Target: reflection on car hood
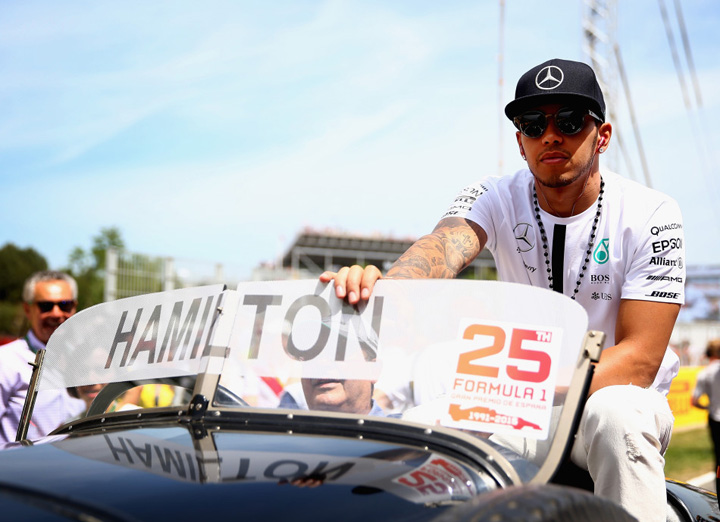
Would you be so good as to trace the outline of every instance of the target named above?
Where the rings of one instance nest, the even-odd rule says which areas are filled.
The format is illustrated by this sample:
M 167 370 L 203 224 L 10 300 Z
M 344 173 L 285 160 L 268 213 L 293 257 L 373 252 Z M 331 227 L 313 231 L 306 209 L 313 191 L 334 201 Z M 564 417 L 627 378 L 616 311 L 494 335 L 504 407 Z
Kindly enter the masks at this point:
M 30 448 L 2 451 L 3 465 L 0 471 L 0 484 L 23 488 L 90 506 L 103 506 L 104 510 L 143 520 L 180 516 L 184 519 L 222 513 L 247 519 L 317 519 L 318 503 L 322 503 L 323 518 L 360 519 L 386 515 L 387 519 L 397 519 L 400 515 L 424 518 L 436 516 L 439 508 L 470 498 L 487 488 L 486 478 L 445 455 L 397 444 L 351 439 L 261 433 L 215 432 L 200 444 L 185 427 L 174 427 L 106 432 L 68 438 Z M 311 479 L 322 483 L 314 487 L 305 487 Z M 276 502 L 281 488 L 284 502 Z M 37 469 L 46 469 L 47 473 L 38 474 Z

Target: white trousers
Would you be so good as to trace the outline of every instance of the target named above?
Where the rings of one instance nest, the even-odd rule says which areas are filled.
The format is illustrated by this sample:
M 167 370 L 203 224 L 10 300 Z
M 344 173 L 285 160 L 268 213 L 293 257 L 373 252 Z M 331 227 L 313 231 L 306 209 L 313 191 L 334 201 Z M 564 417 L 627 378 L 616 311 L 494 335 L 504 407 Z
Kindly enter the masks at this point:
M 642 522 L 665 522 L 667 503 L 663 456 L 670 441 L 674 419 L 665 396 L 656 390 L 630 385 L 618 385 L 600 389 L 589 398 L 585 407 L 571 455 L 572 462 L 589 471 L 595 485 L 595 494 L 620 504 L 632 515 Z

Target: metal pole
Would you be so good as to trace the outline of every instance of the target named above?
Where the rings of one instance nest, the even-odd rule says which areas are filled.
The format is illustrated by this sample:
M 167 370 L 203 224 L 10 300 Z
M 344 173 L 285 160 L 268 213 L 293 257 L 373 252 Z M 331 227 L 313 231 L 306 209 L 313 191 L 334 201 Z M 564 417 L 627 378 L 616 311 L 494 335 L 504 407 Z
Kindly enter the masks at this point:
M 635 116 L 634 107 L 631 99 L 629 85 L 626 78 L 625 71 L 620 52 L 619 46 L 615 45 L 614 50 L 619 71 L 629 109 L 630 116 L 635 136 L 642 168 L 647 186 L 652 189 L 652 184 L 646 159 L 637 123 Z
M 112 301 L 117 299 L 117 283 L 118 261 L 118 251 L 114 248 L 111 247 L 106 250 L 106 262 L 104 288 L 104 294 L 103 298 L 105 302 Z
M 500 19 L 499 22 L 499 44 L 498 67 L 498 89 L 499 117 L 498 140 L 498 175 L 503 176 L 503 159 L 504 137 L 503 123 L 504 125 L 503 98 L 504 77 L 503 73 L 504 61 L 504 22 L 505 0 L 499 0 Z
M 29 383 L 25 401 L 21 415 L 16 435 L 16 441 L 21 441 L 26 439 L 29 426 L 37 396 L 39 380 L 46 350 L 42 349 L 37 352 L 34 363 L 29 363 L 33 368 L 31 378 Z

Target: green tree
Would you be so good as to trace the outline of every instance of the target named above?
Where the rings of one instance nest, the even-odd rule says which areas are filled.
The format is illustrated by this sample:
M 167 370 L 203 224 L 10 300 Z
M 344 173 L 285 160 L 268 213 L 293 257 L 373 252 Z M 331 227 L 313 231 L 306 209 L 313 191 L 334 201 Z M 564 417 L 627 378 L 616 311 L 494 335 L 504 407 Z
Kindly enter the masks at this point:
M 78 285 L 78 309 L 83 309 L 103 301 L 104 293 L 104 279 L 106 264 L 106 253 L 109 248 L 114 248 L 122 251 L 125 247 L 120 230 L 115 227 L 101 228 L 100 233 L 92 238 L 92 247 L 87 251 L 78 246 L 73 249 L 69 257 L 69 266 L 67 270 L 76 278 Z
M 0 335 L 21 336 L 24 325 L 24 315 L 22 311 L 22 292 L 25 280 L 36 271 L 46 270 L 48 266 L 46 259 L 34 249 L 30 247 L 22 249 L 11 243 L 7 243 L 0 250 Z
M 36 271 L 46 270 L 48 266 L 46 259 L 34 249 L 30 247 L 25 249 L 21 249 L 11 243 L 7 243 L 0 250 L 0 300 L 5 301 L 22 302 L 22 291 L 25 280 Z

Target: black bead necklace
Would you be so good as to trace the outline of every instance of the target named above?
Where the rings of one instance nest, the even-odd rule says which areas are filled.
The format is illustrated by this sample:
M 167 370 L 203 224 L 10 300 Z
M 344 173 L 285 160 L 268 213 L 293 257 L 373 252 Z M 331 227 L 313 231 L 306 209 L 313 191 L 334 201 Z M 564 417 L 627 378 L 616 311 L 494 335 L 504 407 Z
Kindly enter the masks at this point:
M 580 286 L 589 262 L 595 240 L 596 233 L 602 210 L 602 203 L 604 192 L 604 182 L 601 177 L 600 190 L 598 197 L 597 209 L 590 234 L 585 258 L 579 273 L 573 293 L 570 297 L 574 300 Z M 536 220 L 540 229 L 547 272 L 549 287 L 553 289 L 553 277 L 549 252 L 547 235 L 540 215 L 540 210 L 535 185 L 533 182 L 533 200 Z

